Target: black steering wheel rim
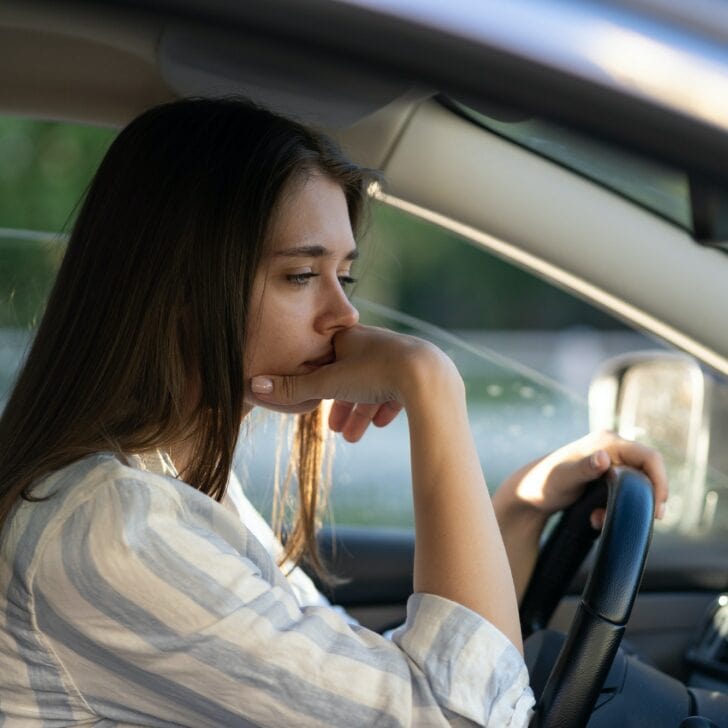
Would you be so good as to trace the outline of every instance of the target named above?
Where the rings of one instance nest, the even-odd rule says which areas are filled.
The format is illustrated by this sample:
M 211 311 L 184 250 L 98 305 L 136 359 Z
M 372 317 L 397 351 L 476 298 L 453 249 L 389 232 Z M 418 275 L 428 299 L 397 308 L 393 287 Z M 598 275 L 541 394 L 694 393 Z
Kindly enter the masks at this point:
M 593 566 L 562 649 L 540 695 L 531 724 L 532 728 L 573 728 L 587 723 L 622 638 L 640 584 L 651 539 L 654 508 L 653 490 L 644 473 L 628 468 L 613 468 L 588 487 L 581 498 L 565 512 L 543 546 L 521 606 L 521 621 L 525 636 L 546 626 L 553 611 L 598 534 L 591 528 L 589 517 L 592 510 L 606 502 L 607 512 Z

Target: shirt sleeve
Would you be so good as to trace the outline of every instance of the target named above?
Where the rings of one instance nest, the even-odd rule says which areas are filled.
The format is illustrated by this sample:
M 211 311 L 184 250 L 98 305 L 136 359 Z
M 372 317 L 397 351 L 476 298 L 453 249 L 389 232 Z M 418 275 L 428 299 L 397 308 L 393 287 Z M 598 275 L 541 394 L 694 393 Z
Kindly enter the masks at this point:
M 187 485 L 154 478 L 120 477 L 106 482 L 68 516 L 44 544 L 32 585 L 36 622 L 53 654 L 93 713 L 111 721 L 160 726 L 408 726 L 454 725 L 526 726 L 534 703 L 522 657 L 504 635 L 474 612 L 439 597 L 417 593 L 408 600 L 407 620 L 390 641 L 362 627 L 351 625 L 329 607 L 301 607 L 285 579 L 261 544 L 222 507 L 195 491 L 185 496 Z

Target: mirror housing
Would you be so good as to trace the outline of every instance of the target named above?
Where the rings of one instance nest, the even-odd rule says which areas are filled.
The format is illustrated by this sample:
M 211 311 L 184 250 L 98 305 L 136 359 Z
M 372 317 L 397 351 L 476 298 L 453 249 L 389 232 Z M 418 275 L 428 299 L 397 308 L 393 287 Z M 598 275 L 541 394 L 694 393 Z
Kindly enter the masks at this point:
M 728 425 L 728 386 L 717 381 L 702 369 L 696 360 L 684 354 L 656 350 L 630 353 L 607 360 L 593 376 L 589 390 L 589 418 L 591 431 L 606 429 L 614 431 L 624 438 L 636 440 L 658 449 L 664 457 L 670 483 L 670 496 L 661 528 L 692 532 L 710 529 L 714 526 L 719 505 L 724 513 L 728 507 L 728 463 L 717 462 L 716 457 L 726 459 L 724 443 L 719 454 L 720 434 Z M 713 487 L 711 474 L 716 475 L 722 487 Z

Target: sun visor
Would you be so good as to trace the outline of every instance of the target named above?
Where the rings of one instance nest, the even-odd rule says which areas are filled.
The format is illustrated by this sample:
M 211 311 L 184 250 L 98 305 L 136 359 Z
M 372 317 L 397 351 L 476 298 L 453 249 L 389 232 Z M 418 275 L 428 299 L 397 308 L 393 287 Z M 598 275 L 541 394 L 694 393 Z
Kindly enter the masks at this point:
M 352 62 L 348 63 L 339 58 L 334 61 L 319 49 L 278 38 L 247 36 L 238 31 L 234 34 L 216 30 L 207 32 L 175 25 L 164 30 L 158 48 L 158 62 L 161 75 L 170 88 L 182 96 L 215 96 L 237 94 L 246 96 L 272 109 L 308 123 L 328 128 L 343 128 L 351 125 L 405 94 L 408 89 L 406 82 L 374 76 Z

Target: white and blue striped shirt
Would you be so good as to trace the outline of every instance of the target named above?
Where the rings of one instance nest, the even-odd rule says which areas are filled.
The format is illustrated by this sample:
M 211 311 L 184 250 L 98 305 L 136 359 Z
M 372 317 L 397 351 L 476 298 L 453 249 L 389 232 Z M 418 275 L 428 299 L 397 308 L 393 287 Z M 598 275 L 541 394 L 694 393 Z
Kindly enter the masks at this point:
M 407 604 L 407 621 L 388 639 L 350 622 L 327 605 L 300 570 L 290 583 L 246 523 L 259 517 L 235 488 L 223 506 L 176 478 L 144 468 L 144 460 L 132 455 L 125 464 L 108 452 L 75 462 L 40 481 L 32 494 L 51 497 L 41 502 L 19 502 L 4 527 L 0 546 L 0 726 L 264 726 L 444 726 L 451 725 L 526 726 L 534 703 L 523 659 L 507 638 L 487 621 L 466 608 L 434 595 L 413 594 Z

